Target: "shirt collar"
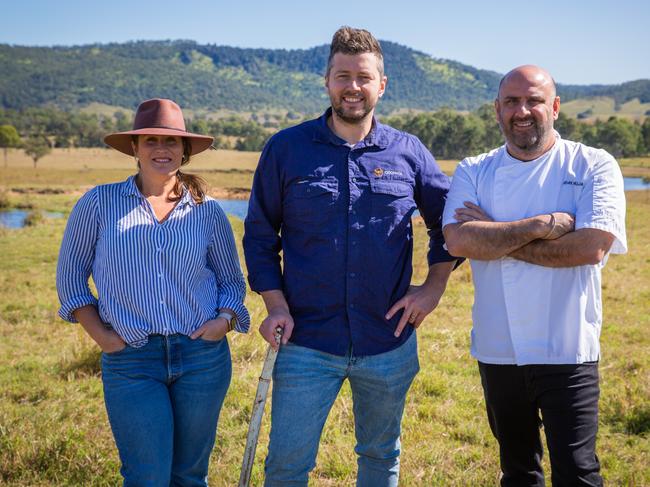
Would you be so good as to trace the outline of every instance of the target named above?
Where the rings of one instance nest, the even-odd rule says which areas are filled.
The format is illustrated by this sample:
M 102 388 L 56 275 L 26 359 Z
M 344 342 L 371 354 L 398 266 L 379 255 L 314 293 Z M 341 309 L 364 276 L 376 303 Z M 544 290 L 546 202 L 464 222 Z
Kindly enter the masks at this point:
M 183 187 L 183 193 L 179 202 L 179 205 L 184 205 L 186 204 L 192 207 L 194 207 L 197 205 L 189 190 L 185 187 Z
M 123 183 L 122 188 L 122 194 L 125 196 L 133 196 L 141 198 L 145 198 L 144 197 L 137 186 L 135 179 L 136 175 L 132 175 Z M 183 193 L 179 202 L 178 205 L 183 205 L 188 204 L 191 206 L 196 206 L 196 202 L 189 191 L 184 186 Z
M 135 175 L 131 175 L 122 185 L 122 194 L 125 196 L 142 196 L 135 182 Z
M 326 120 L 332 115 L 332 109 L 330 106 L 317 121 L 313 139 L 315 141 L 326 143 L 331 143 L 335 145 L 345 145 L 346 141 L 335 134 L 329 127 Z M 381 150 L 387 147 L 389 141 L 386 126 L 380 123 L 374 115 L 373 118 L 372 129 L 363 141 L 360 141 L 357 145 L 361 144 L 364 147 L 378 146 Z

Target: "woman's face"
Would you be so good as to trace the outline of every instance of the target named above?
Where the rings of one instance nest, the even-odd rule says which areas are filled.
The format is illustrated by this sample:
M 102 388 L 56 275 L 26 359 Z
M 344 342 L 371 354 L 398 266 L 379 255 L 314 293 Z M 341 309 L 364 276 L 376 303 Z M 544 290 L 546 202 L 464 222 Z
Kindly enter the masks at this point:
M 151 176 L 172 176 L 177 172 L 181 165 L 183 156 L 183 142 L 181 137 L 166 135 L 142 135 L 138 137 L 137 144 L 133 143 L 133 147 L 135 155 L 140 160 L 140 172 L 144 177 Z

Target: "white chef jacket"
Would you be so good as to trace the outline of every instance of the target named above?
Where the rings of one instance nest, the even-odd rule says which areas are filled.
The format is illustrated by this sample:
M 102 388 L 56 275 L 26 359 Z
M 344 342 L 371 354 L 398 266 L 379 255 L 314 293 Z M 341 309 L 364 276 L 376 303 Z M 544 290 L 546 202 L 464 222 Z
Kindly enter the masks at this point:
M 602 321 L 601 290 L 601 269 L 605 263 L 564 268 L 551 268 L 528 263 L 508 257 L 489 261 L 470 259 L 475 290 L 471 339 L 471 353 L 479 361 L 492 364 L 574 364 L 599 360 L 599 338 Z M 456 222 L 453 212 L 467 201 L 477 204 L 496 221 L 512 221 L 559 211 L 575 214 L 575 229 L 592 228 L 607 231 L 615 237 L 610 253 L 625 253 L 627 249 L 625 226 L 625 199 L 621 171 L 615 159 L 605 151 L 561 139 L 558 133 L 553 147 L 538 159 L 526 162 L 511 157 L 504 146 L 482 155 L 467 158 L 460 162 L 454 175 L 443 215 L 443 226 Z

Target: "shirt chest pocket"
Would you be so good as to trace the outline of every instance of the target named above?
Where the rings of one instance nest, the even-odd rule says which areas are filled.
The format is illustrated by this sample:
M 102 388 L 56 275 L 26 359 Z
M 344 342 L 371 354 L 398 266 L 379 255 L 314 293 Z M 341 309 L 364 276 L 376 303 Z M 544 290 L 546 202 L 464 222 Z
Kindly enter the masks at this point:
M 285 197 L 283 221 L 286 226 L 301 230 L 319 233 L 328 231 L 327 224 L 331 222 L 334 214 L 334 207 L 339 195 L 338 180 L 332 176 L 325 178 L 309 178 L 303 179 L 289 186 Z
M 396 242 L 402 241 L 410 231 L 410 217 L 415 205 L 413 197 L 413 186 L 409 181 L 400 180 L 370 179 L 371 212 L 369 223 L 372 231 L 378 234 L 379 238 Z
M 413 198 L 413 186 L 409 181 L 402 180 L 369 179 L 372 202 L 372 218 L 389 219 L 399 219 L 409 212 L 415 206 Z

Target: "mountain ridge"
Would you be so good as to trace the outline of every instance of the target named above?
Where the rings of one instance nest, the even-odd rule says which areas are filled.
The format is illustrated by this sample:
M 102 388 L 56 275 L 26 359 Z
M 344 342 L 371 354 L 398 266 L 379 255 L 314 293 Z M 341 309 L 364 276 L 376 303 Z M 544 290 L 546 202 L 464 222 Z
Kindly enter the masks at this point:
M 301 113 L 318 113 L 328 105 L 323 78 L 330 46 L 322 45 L 306 49 L 241 48 L 198 43 L 190 40 L 166 40 L 68 46 L 37 47 L 0 44 L 0 108 L 20 110 L 24 108 L 51 105 L 71 111 L 96 102 L 132 109 L 142 100 L 154 97 L 172 98 L 185 108 L 214 110 L 253 111 L 280 109 Z M 458 110 L 472 110 L 492 101 L 502 75 L 494 71 L 480 69 L 452 60 L 437 58 L 420 51 L 389 41 L 381 41 L 389 84 L 378 111 L 385 114 L 404 109 L 428 111 L 448 107 Z M 579 98 L 612 97 L 618 105 L 637 98 L 642 103 L 650 102 L 650 80 L 641 79 L 615 85 L 558 85 L 558 91 L 564 102 Z

